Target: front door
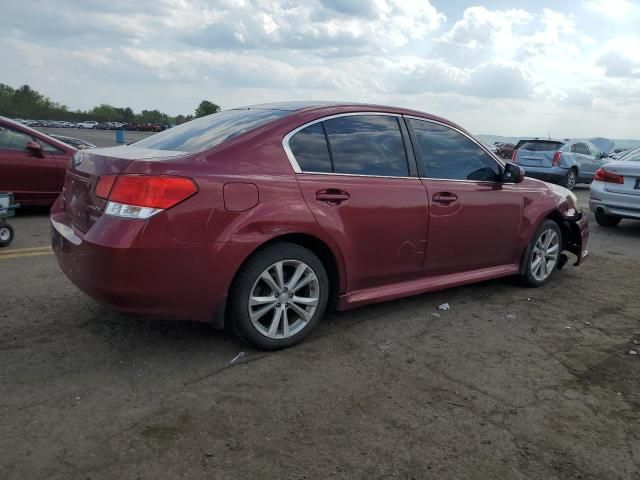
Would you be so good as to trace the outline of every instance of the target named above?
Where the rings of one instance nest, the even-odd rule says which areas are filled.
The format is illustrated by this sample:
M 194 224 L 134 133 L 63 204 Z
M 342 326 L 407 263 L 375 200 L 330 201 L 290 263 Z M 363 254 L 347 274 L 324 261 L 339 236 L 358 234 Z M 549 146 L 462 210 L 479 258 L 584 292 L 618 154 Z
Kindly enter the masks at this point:
M 0 129 L 0 192 L 14 192 L 17 202 L 28 204 L 53 200 L 60 193 L 58 165 L 55 156 L 43 150 L 42 154 L 36 154 L 26 149 L 28 142 L 34 141 L 32 137 L 8 126 L 2 125 Z
M 424 270 L 426 275 L 437 275 L 517 263 L 521 254 L 516 248 L 522 217 L 522 195 L 515 184 L 510 185 L 499 182 L 500 168 L 498 162 L 470 138 L 460 132 L 441 124 L 424 120 L 408 119 L 412 130 L 421 173 L 429 197 L 429 230 Z
M 294 135 L 289 142 L 290 149 L 302 171 L 297 177 L 304 197 L 319 224 L 338 244 L 346 260 L 348 289 L 354 291 L 410 279 L 421 275 L 427 235 L 426 190 L 418 177 L 411 177 L 400 124 L 401 118 L 395 115 L 360 114 L 335 117 L 308 126 Z

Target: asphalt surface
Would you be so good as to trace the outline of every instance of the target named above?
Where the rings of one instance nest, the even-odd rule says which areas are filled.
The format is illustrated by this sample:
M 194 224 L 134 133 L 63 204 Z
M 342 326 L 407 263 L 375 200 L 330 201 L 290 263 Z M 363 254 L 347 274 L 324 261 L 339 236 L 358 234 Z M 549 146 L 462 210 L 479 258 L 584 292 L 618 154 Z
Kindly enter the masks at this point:
M 82 139 L 91 143 L 99 147 L 107 147 L 117 145 L 115 138 L 116 132 L 112 130 L 82 129 L 68 128 L 46 128 L 42 127 L 37 129 L 48 135 L 58 135 Z M 125 131 L 125 143 L 129 143 L 137 141 L 154 134 L 151 132 Z
M 49 248 L 49 228 L 46 212 L 31 210 L 12 220 L 16 241 L 0 253 L 0 479 L 130 479 L 214 478 L 219 479 L 321 478 L 484 479 L 637 479 L 640 475 L 640 357 L 628 352 L 640 349 L 640 299 L 638 283 L 640 223 L 623 221 L 618 228 L 607 230 L 592 223 L 591 256 L 581 267 L 566 266 L 543 289 L 524 288 L 512 279 L 492 281 L 329 315 L 305 343 L 286 351 L 266 353 L 253 350 L 230 335 L 201 324 L 135 319 L 116 314 L 83 295 L 62 275 Z M 584 205 L 589 191 L 580 186 L 577 194 Z M 446 301 L 450 311 L 437 310 Z

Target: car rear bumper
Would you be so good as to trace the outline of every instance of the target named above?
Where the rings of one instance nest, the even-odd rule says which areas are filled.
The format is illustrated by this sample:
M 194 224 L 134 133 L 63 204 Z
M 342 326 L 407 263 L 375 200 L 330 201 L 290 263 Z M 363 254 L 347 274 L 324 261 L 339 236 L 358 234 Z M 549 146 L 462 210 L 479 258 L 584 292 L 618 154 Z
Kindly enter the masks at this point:
M 560 183 L 566 176 L 568 172 L 569 168 L 557 167 L 535 167 L 522 165 L 518 164 L 525 170 L 525 175 L 530 177 L 549 182 L 554 183 Z
M 59 207 L 62 202 L 56 202 L 50 215 L 52 247 L 63 272 L 79 289 L 100 303 L 122 313 L 152 317 L 209 322 L 223 327 L 224 309 L 228 288 L 238 267 L 253 249 L 253 244 L 231 243 L 179 242 L 174 240 L 166 215 L 162 212 L 147 221 L 122 219 L 104 215 L 84 234 L 72 225 L 64 210 Z
M 635 195 L 612 192 L 606 190 L 606 185 L 604 182 L 594 181 L 591 186 L 589 204 L 590 210 L 595 213 L 600 210 L 603 214 L 629 219 L 636 219 L 640 220 L 640 195 Z

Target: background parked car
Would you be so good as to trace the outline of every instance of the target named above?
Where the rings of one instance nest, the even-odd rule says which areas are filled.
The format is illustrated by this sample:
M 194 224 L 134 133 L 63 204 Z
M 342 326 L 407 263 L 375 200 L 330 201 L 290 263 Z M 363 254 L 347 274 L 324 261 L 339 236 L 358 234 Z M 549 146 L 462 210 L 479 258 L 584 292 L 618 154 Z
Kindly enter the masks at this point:
M 66 136 L 58 135 L 51 135 L 51 137 L 56 139 L 73 147 L 80 150 L 90 148 L 96 148 L 96 145 L 84 140 L 76 138 Z
M 622 219 L 629 219 L 640 220 L 640 146 L 629 152 L 619 160 L 608 164 L 602 167 L 596 172 L 594 180 L 591 186 L 589 204 L 590 208 L 594 213 L 598 224 L 607 227 L 616 227 Z
M 508 143 L 504 143 L 497 146 L 496 152 L 501 158 L 508 159 L 512 159 L 515 148 L 515 144 Z
M 77 124 L 77 128 L 84 129 L 95 129 L 98 124 L 98 122 L 94 121 L 85 121 Z
M 577 183 L 590 183 L 598 168 L 611 160 L 593 145 L 585 141 L 572 141 L 545 139 L 526 140 L 514 152 L 513 161 L 524 168 L 527 176 L 558 184 L 572 190 Z
M 16 201 L 22 205 L 51 205 L 62 190 L 66 168 L 74 154 L 77 150 L 71 146 L 34 129 L 0 116 L 0 192 L 14 192 Z

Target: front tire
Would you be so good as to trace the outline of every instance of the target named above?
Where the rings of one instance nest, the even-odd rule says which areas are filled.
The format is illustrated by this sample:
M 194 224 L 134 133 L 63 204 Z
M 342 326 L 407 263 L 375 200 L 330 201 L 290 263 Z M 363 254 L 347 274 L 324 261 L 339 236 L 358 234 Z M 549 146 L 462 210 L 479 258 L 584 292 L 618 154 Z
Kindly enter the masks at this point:
M 575 187 L 577 183 L 577 171 L 575 168 L 571 168 L 567 173 L 567 174 L 563 180 L 562 185 L 563 187 L 568 189 L 569 190 L 573 190 Z
M 292 243 L 278 243 L 266 247 L 255 254 L 242 266 L 235 279 L 231 289 L 229 311 L 236 331 L 245 340 L 256 348 L 267 350 L 275 350 L 290 347 L 302 341 L 317 325 L 324 314 L 329 296 L 329 283 L 326 270 L 318 257 L 308 249 Z
M 526 268 L 524 274 L 524 279 L 526 284 L 532 287 L 539 287 L 545 284 L 556 270 L 562 251 L 563 240 L 561 231 L 557 223 L 551 220 L 544 220 L 536 231 L 531 241 L 526 261 Z
M 13 229 L 10 224 L 0 221 L 0 247 L 5 247 L 9 245 L 12 241 L 14 237 L 14 233 Z
M 596 222 L 603 227 L 609 228 L 613 228 L 617 226 L 620 222 L 622 218 L 614 216 L 605 214 L 602 210 L 596 210 L 595 215 Z

